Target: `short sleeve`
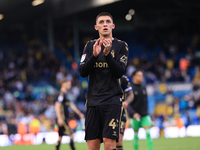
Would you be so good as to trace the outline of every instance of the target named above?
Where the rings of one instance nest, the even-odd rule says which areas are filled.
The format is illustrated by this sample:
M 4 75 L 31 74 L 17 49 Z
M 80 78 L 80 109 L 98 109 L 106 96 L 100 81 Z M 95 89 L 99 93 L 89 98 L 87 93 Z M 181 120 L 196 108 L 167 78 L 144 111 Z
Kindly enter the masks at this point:
M 60 94 L 57 99 L 57 101 L 62 102 L 63 102 L 64 98 L 64 96 Z
M 121 85 L 124 92 L 126 93 L 132 90 L 132 87 L 129 81 L 128 76 L 127 78 L 124 74 L 121 78 Z

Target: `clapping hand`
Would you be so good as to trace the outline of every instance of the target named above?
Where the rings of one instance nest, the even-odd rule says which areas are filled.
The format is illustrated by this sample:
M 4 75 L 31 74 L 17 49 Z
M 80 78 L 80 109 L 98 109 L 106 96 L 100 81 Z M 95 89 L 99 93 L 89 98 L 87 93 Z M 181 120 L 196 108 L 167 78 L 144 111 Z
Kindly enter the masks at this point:
M 111 49 L 112 45 L 112 40 L 110 39 L 104 39 L 103 42 L 104 47 L 105 47 L 103 52 L 106 57 L 109 53 Z
M 96 58 L 98 56 L 101 51 L 101 47 L 102 43 L 100 40 L 100 37 L 95 43 L 93 46 L 93 54 Z

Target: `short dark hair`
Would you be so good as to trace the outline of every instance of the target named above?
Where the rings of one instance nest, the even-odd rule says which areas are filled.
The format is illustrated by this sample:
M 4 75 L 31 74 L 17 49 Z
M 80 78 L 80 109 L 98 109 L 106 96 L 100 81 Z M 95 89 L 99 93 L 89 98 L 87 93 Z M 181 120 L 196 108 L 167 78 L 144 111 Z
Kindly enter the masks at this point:
M 101 12 L 101 13 L 97 15 L 96 20 L 97 21 L 100 16 L 109 16 L 112 20 L 113 22 L 113 18 L 111 14 L 107 12 Z
M 71 81 L 66 78 L 62 78 L 60 81 L 60 85 L 61 87 L 63 83 L 64 83 L 69 81 Z
M 141 69 L 137 69 L 132 73 L 132 77 L 136 75 L 136 73 L 141 71 L 144 75 L 144 71 Z

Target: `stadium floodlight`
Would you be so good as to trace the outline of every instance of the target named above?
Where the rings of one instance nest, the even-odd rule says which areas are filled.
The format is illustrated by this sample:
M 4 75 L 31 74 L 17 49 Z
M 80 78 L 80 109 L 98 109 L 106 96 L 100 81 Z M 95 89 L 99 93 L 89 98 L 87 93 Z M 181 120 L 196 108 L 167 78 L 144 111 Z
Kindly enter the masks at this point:
M 2 14 L 0 14 L 0 19 L 1 21 L 4 17 L 4 15 Z
M 130 9 L 129 12 L 130 15 L 134 15 L 135 14 L 135 10 L 134 9 Z
M 33 2 L 32 0 L 32 5 L 35 6 L 39 5 L 43 3 L 44 3 L 45 0 L 34 0 Z
M 132 15 L 128 14 L 125 16 L 125 18 L 128 22 L 129 21 L 132 19 Z

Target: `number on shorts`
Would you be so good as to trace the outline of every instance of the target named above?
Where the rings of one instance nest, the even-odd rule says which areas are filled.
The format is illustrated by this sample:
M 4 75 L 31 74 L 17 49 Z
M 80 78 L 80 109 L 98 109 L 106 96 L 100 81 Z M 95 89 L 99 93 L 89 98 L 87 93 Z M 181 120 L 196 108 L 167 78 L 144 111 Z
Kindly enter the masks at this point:
M 116 119 L 112 119 L 109 124 L 109 126 L 111 126 L 114 130 L 116 126 L 117 126 L 115 122 L 113 121 Z
M 121 121 L 121 125 L 120 128 L 125 128 L 125 122 Z

